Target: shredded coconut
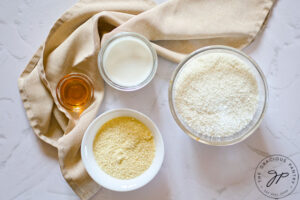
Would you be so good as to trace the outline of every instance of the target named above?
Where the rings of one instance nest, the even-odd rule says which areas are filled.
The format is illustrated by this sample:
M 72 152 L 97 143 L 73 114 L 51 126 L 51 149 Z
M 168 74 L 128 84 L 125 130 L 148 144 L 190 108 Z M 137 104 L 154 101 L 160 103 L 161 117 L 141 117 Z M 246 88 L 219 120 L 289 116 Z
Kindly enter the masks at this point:
M 201 54 L 188 61 L 183 67 L 175 80 L 174 91 L 175 108 L 181 119 L 192 129 L 200 135 L 215 136 L 227 136 L 232 135 L 246 127 L 252 119 L 256 111 L 258 102 L 258 88 L 256 80 L 248 65 L 242 60 L 236 56 L 226 53 L 209 53 L 202 55 Z

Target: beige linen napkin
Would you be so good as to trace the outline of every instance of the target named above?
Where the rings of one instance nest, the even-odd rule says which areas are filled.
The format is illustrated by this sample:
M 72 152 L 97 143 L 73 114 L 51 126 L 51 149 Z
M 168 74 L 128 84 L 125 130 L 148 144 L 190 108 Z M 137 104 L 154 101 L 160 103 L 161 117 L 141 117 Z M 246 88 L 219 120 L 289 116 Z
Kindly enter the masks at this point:
M 62 173 L 66 180 L 81 199 L 88 199 L 97 192 L 100 187 L 88 176 L 81 161 L 80 152 L 80 143 L 85 130 L 96 115 L 103 98 L 104 92 L 103 82 L 97 67 L 97 55 L 102 43 L 115 33 L 126 31 L 137 32 L 151 40 L 159 55 L 176 62 L 181 60 L 189 53 L 196 49 L 207 45 L 220 44 L 232 46 L 238 48 L 242 48 L 248 45 L 262 28 L 273 4 L 273 0 L 171 0 L 165 3 L 158 5 L 149 0 L 81 0 L 68 10 L 53 26 L 46 40 L 35 54 L 19 78 L 19 89 L 30 124 L 38 137 L 47 143 L 57 148 L 59 161 Z M 95 89 L 95 97 L 91 105 L 78 118 L 58 104 L 55 92 L 56 85 L 61 78 L 71 72 L 80 72 L 86 74 L 92 79 Z

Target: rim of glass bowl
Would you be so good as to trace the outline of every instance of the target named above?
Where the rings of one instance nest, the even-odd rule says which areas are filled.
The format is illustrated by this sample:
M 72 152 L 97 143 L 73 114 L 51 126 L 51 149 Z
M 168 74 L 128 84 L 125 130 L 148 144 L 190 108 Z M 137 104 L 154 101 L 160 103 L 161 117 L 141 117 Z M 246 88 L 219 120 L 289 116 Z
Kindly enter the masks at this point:
M 153 78 L 157 70 L 158 60 L 156 51 L 152 46 L 149 40 L 143 36 L 137 33 L 131 32 L 122 32 L 116 34 L 106 42 L 105 43 L 101 49 L 98 55 L 98 68 L 102 77 L 105 81 L 107 84 L 116 89 L 122 91 L 134 91 L 142 88 L 148 84 Z M 123 86 L 116 83 L 112 81 L 106 73 L 104 67 L 103 63 L 103 59 L 102 59 L 106 49 L 111 42 L 122 37 L 126 37 L 129 36 L 134 37 L 142 41 L 147 45 L 151 52 L 153 60 L 153 64 L 151 72 L 145 80 L 137 85 L 131 86 Z
M 251 57 L 240 51 L 234 48 L 226 46 L 220 45 L 212 45 L 214 46 L 209 46 L 201 48 L 193 52 L 186 57 L 177 67 L 174 71 L 171 78 L 169 85 L 168 96 L 169 105 L 172 115 L 176 122 L 183 131 L 192 138 L 197 141 L 206 144 L 216 146 L 226 146 L 235 144 L 244 140 L 248 137 L 257 129 L 261 122 L 265 113 L 267 107 L 268 97 L 268 88 L 267 84 L 266 79 L 262 71 L 258 65 Z M 199 54 L 211 50 L 223 50 L 238 54 L 248 60 L 257 71 L 261 80 L 263 84 L 264 94 L 264 100 L 262 110 L 258 119 L 255 123 L 249 130 L 238 137 L 234 137 L 235 134 L 229 136 L 221 137 L 217 137 L 202 135 L 198 137 L 193 130 L 186 125 L 180 118 L 176 110 L 174 103 L 174 84 L 176 80 L 177 76 L 179 72 L 182 68 L 190 59 Z M 250 122 L 247 126 L 251 123 Z
M 94 97 L 94 87 L 92 83 L 92 80 L 86 75 L 82 73 L 78 73 L 73 72 L 75 73 L 70 73 L 62 77 L 58 83 L 56 89 L 56 94 L 59 104 L 68 110 L 74 112 L 81 112 L 87 108 L 91 103 Z M 61 96 L 60 94 L 61 86 L 69 79 L 74 77 L 78 77 L 78 78 L 83 80 L 89 85 L 91 89 L 89 98 L 87 102 L 84 104 L 77 107 L 79 108 L 74 108 L 73 105 L 70 105 L 65 103 L 61 100 Z

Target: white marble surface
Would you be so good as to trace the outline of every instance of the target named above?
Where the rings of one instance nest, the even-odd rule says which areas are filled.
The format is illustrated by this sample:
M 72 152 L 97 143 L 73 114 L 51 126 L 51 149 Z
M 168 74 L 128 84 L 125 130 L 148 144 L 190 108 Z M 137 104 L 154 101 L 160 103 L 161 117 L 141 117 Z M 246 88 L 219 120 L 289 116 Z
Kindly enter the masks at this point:
M 213 147 L 195 142 L 183 133 L 176 124 L 169 111 L 167 95 L 168 83 L 172 72 L 176 65 L 163 59 L 159 59 L 158 73 L 150 85 L 143 89 L 130 94 L 119 92 L 106 86 L 106 95 L 99 113 L 112 108 L 125 107 L 136 109 L 150 116 L 157 124 L 162 133 L 165 143 L 166 154 L 164 163 L 157 177 L 146 186 L 136 191 L 125 193 L 117 193 L 103 189 L 93 198 L 110 200 L 157 199 L 165 200 L 174 199 L 240 200 L 268 199 L 257 190 L 253 179 L 255 167 L 266 155 L 278 153 L 290 157 L 296 164 L 300 170 L 300 21 L 300 0 L 281 0 L 276 5 L 265 30 L 245 51 L 257 61 L 266 75 L 270 91 L 270 98 L 268 110 L 261 126 L 250 138 L 239 144 L 227 147 Z M 17 79 L 34 52 L 44 40 L 51 26 L 62 13 L 76 1 L 72 0 L 51 0 L 47 1 L 33 0 L 0 0 L 0 9 L 0 129 L 0 200 L 29 200 L 41 199 L 46 200 L 79 199 L 74 193 L 62 177 L 57 160 L 57 153 L 55 149 L 38 140 L 29 126 L 17 88 Z M 294 193 L 284 199 L 300 199 L 300 187 L 299 184 Z

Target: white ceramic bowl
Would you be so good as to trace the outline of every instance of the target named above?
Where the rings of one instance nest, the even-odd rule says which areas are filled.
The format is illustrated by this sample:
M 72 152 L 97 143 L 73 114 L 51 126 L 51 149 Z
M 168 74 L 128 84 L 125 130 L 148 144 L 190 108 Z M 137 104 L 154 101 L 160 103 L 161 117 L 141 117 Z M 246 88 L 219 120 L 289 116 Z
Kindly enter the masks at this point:
M 143 114 L 137 111 L 129 109 L 114 109 L 106 112 L 97 117 L 89 126 L 86 131 L 82 140 L 81 147 L 81 155 L 83 163 L 88 173 L 92 179 L 100 185 L 108 189 L 121 192 L 125 191 L 129 191 L 137 189 L 145 185 L 153 179 L 158 172 L 162 164 L 164 156 L 164 147 L 163 140 L 159 131 L 159 130 L 152 120 Z M 133 117 L 137 119 L 146 125 L 151 131 L 154 137 L 155 147 L 155 156 L 150 166 L 144 173 L 137 177 L 132 179 L 124 180 L 115 178 L 109 175 L 102 170 L 96 161 L 94 157 L 93 148 L 93 142 L 96 135 L 100 127 L 106 122 L 114 118 L 123 116 Z

